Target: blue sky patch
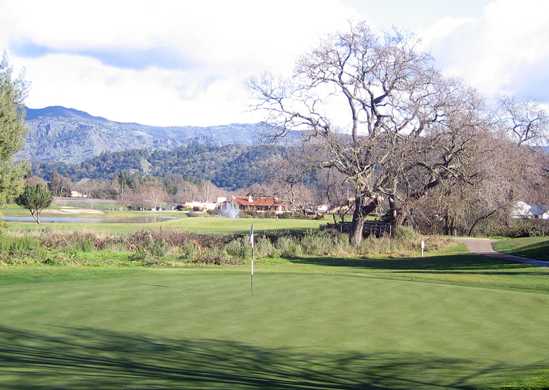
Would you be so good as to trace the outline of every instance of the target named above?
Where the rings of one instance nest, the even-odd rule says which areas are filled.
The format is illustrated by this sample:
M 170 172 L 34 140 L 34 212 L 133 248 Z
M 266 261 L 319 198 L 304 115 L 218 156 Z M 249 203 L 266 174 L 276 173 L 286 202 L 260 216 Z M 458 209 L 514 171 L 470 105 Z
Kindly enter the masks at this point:
M 185 58 L 178 52 L 167 47 L 157 47 L 140 49 L 126 48 L 108 48 L 86 49 L 63 49 L 50 47 L 38 44 L 28 40 L 23 41 L 10 42 L 10 49 L 18 56 L 30 58 L 35 58 L 51 54 L 59 54 L 78 55 L 93 58 L 98 60 L 103 64 L 119 68 L 139 70 L 149 67 L 155 67 L 169 69 L 186 69 L 194 67 L 192 62 Z

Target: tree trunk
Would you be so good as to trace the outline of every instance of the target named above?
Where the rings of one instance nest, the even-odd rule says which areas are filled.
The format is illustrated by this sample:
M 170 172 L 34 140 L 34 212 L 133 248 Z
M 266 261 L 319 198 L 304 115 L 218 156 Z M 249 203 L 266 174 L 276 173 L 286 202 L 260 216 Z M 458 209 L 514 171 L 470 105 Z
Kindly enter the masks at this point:
M 364 216 L 358 207 L 356 207 L 353 216 L 349 240 L 352 246 L 358 246 L 362 242 L 363 236 L 363 229 L 365 220 Z M 356 201 L 358 203 L 358 197 Z
M 468 235 L 469 237 L 472 236 L 474 230 L 478 223 L 494 214 L 498 209 L 494 209 L 488 213 L 484 215 L 483 215 L 476 219 L 468 231 Z
M 353 217 L 352 221 L 351 230 L 349 234 L 349 240 L 352 246 L 358 246 L 362 242 L 363 236 L 363 229 L 366 216 L 376 209 L 378 202 L 377 198 L 366 198 L 363 194 L 355 196 L 355 208 L 353 213 Z
M 444 224 L 443 231 L 444 235 L 450 235 L 450 219 L 448 211 L 446 211 L 444 217 Z
M 397 202 L 394 196 L 390 196 L 388 197 L 389 209 L 389 218 L 388 222 L 392 224 L 396 224 L 399 220 L 399 210 L 397 206 Z
M 32 217 L 36 223 L 36 224 L 40 224 L 39 215 L 38 211 L 30 210 L 31 215 Z
M 401 211 L 397 213 L 395 218 L 393 222 L 393 225 L 395 228 L 404 224 L 411 215 L 408 211 L 404 211 L 404 213 L 401 209 Z M 408 221 L 409 223 L 411 222 L 409 221 Z

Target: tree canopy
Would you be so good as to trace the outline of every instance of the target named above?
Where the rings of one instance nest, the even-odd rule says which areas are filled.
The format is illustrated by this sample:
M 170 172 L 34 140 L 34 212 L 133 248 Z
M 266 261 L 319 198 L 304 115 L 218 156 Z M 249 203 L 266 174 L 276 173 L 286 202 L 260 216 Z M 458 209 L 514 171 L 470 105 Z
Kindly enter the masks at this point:
M 40 184 L 31 185 L 27 184 L 21 194 L 16 199 L 16 203 L 20 206 L 28 209 L 32 217 L 38 225 L 40 222 L 40 212 L 51 205 L 53 198 L 52 193 L 48 189 L 46 185 Z
M 21 77 L 14 79 L 12 69 L 9 64 L 5 54 L 0 64 L 0 205 L 15 197 L 21 191 L 23 184 L 23 176 L 27 169 L 26 164 L 13 162 L 13 155 L 22 147 L 26 130 L 24 122 L 22 106 L 27 90 L 27 85 Z
M 277 80 L 269 76 L 253 81 L 252 86 L 258 97 L 257 108 L 265 111 L 268 121 L 284 135 L 293 130 L 301 130 L 310 136 L 305 139 L 316 146 L 315 156 L 320 166 L 337 170 L 354 189 L 355 202 L 351 243 L 358 244 L 361 240 L 365 217 L 384 201 L 389 203 L 392 221 L 399 223 L 408 217 L 404 204 L 413 199 L 417 199 L 447 180 L 468 180 L 468 152 L 476 136 L 484 130 L 478 111 L 480 102 L 474 91 L 464 86 L 458 81 L 445 78 L 435 69 L 430 56 L 418 50 L 414 41 L 398 33 L 389 34 L 382 37 L 376 36 L 364 22 L 350 27 L 349 31 L 332 36 L 318 47 L 298 60 L 294 73 L 286 80 Z

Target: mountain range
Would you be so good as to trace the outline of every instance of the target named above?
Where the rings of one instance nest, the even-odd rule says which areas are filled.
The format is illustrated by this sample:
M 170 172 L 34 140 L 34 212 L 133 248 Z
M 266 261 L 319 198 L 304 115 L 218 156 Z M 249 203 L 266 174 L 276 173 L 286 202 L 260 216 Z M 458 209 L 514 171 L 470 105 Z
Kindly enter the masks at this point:
M 219 126 L 199 127 L 192 126 L 170 127 L 151 126 L 134 123 L 126 123 L 113 121 L 78 110 L 59 106 L 51 106 L 39 109 L 26 108 L 26 120 L 28 131 L 24 149 L 18 154 L 18 158 L 30 160 L 34 162 L 61 162 L 69 164 L 80 163 L 98 156 L 106 152 L 116 152 L 139 149 L 170 150 L 194 142 L 215 146 L 234 145 L 253 145 L 264 144 L 270 130 L 265 124 L 232 124 Z
M 177 175 L 193 180 L 208 180 L 220 187 L 232 190 L 264 181 L 266 177 L 266 162 L 273 158 L 282 156 L 300 137 L 300 133 L 294 132 L 275 144 L 268 142 L 273 129 L 262 123 L 199 127 L 190 126 L 172 127 L 151 126 L 135 123 L 125 123 L 113 121 L 71 108 L 53 106 L 40 109 L 26 108 L 25 115 L 28 131 L 24 148 L 16 157 L 31 161 L 33 174 L 50 180 L 55 172 L 77 181 L 84 179 L 111 179 L 120 171 L 156 176 Z

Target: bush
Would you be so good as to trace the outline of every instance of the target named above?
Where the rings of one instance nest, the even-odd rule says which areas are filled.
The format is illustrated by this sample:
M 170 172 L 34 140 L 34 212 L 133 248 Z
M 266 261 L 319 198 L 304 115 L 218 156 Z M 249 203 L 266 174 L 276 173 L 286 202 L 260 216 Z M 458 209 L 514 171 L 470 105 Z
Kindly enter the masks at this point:
M 330 254 L 334 252 L 334 236 L 326 232 L 313 232 L 309 231 L 301 240 L 301 246 L 304 253 L 312 255 L 326 255 Z
M 147 255 L 147 254 L 142 248 L 138 248 L 128 257 L 130 261 L 142 261 L 146 259 Z
M 503 225 L 499 225 L 489 228 L 488 233 L 489 235 L 509 237 L 512 238 L 545 236 L 549 235 L 549 220 L 533 219 L 518 219 L 512 221 L 509 226 Z
M 276 247 L 282 257 L 297 257 L 303 255 L 303 250 L 300 243 L 299 239 L 292 237 L 280 237 L 276 243 Z
M 243 259 L 247 258 L 251 258 L 251 246 L 246 238 L 238 238 L 228 243 L 224 248 L 225 253 L 229 256 L 232 257 Z
M 95 236 L 90 235 L 86 235 L 86 236 L 79 237 L 79 239 L 75 240 L 73 244 L 74 248 L 83 252 L 90 252 L 95 249 Z
M 200 252 L 200 247 L 193 241 L 187 241 L 187 242 L 183 244 L 180 248 L 180 254 L 179 259 L 184 259 L 192 261 L 198 257 Z
M 69 234 L 63 233 L 54 233 L 46 230 L 41 233 L 40 242 L 44 247 L 51 249 L 62 249 L 71 248 L 76 250 L 80 250 L 84 252 L 90 252 L 95 249 L 100 250 L 120 244 L 122 239 L 117 237 L 102 237 L 90 232 L 74 232 Z
M 200 252 L 198 256 L 193 259 L 193 263 L 206 264 L 220 265 L 227 264 L 241 264 L 241 259 L 229 257 L 226 253 L 222 248 L 203 248 Z
M 0 236 L 0 252 L 7 254 L 11 256 L 17 256 L 26 255 L 35 250 L 40 246 L 39 242 L 35 239 L 27 236 L 19 237 L 12 237 Z
M 131 257 L 134 260 L 146 259 L 149 256 L 160 258 L 166 256 L 168 249 L 168 244 L 161 238 L 155 238 L 151 232 L 139 232 L 130 237 L 128 242 L 130 247 L 134 252 Z
M 408 226 L 404 226 L 400 225 L 402 226 L 397 226 L 394 231 L 393 238 L 399 240 L 397 239 L 404 240 L 416 240 L 420 238 L 420 234 L 415 231 L 412 227 Z
M 272 257 L 276 257 L 280 256 L 280 252 L 275 246 L 269 238 L 264 237 L 260 237 L 260 238 L 256 240 L 255 247 L 255 251 L 257 259 L 258 258 Z
M 150 245 L 148 249 L 150 254 L 153 256 L 158 258 L 166 256 L 168 251 L 168 247 L 166 243 L 162 240 L 153 240 L 151 245 Z

